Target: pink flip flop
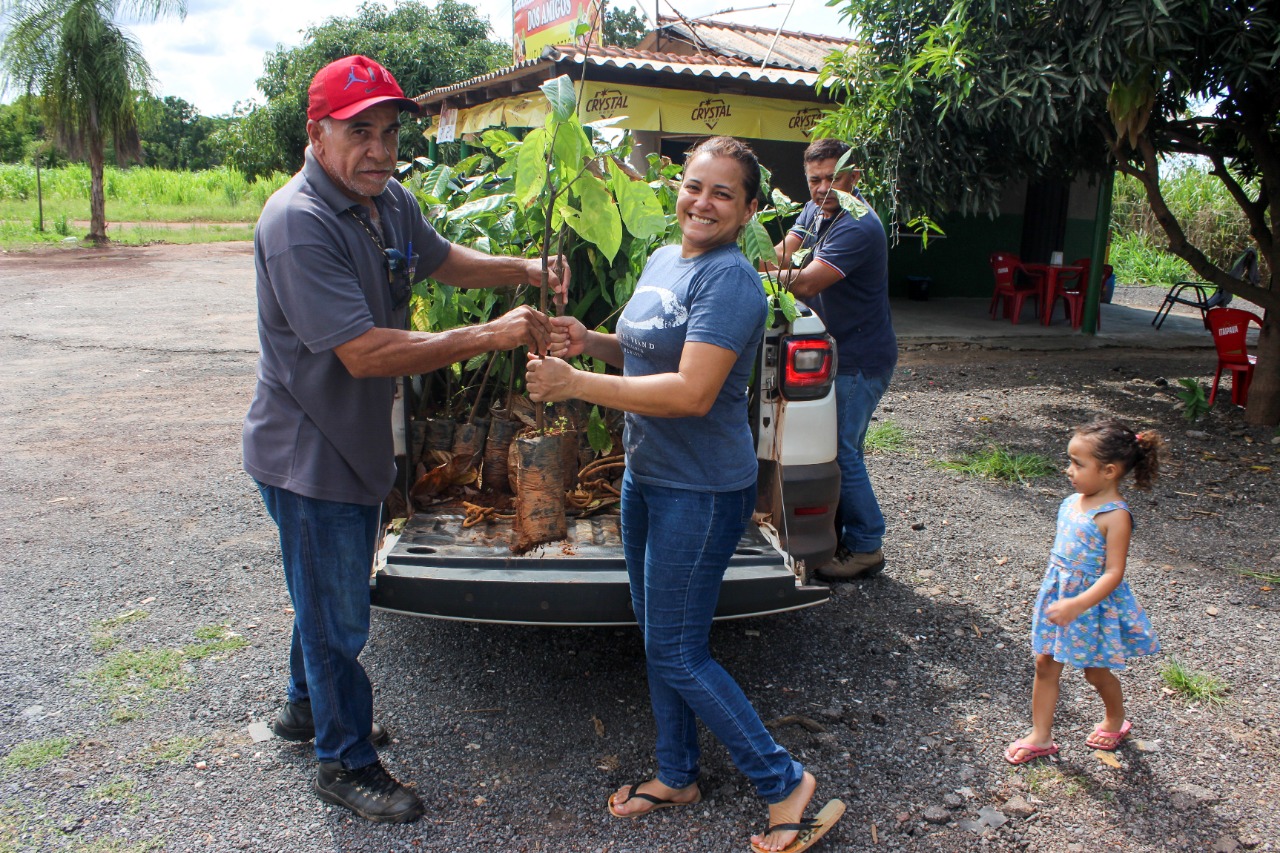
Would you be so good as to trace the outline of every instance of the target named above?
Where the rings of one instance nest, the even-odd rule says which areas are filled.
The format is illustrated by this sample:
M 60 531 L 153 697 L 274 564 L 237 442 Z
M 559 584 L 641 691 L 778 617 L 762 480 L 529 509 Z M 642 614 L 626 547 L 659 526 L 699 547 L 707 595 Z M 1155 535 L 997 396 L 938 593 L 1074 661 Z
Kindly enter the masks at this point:
M 1121 742 L 1128 737 L 1132 729 L 1131 721 L 1125 720 L 1119 732 L 1111 732 L 1105 731 L 1099 726 L 1086 740 L 1086 745 L 1093 749 L 1105 751 L 1115 751 Z
M 1040 747 L 1029 743 L 1025 738 L 1016 740 L 1008 746 L 1004 754 L 1005 761 L 1013 765 L 1022 765 L 1043 757 L 1047 757 L 1058 753 L 1059 747 L 1056 742 L 1047 747 Z M 1022 753 L 1021 757 L 1017 756 Z

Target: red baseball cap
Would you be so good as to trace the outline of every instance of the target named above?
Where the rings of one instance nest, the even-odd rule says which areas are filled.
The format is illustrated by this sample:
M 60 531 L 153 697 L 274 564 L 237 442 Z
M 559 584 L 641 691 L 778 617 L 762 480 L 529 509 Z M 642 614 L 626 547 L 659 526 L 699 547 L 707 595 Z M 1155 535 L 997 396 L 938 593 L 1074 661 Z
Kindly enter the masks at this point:
M 340 120 L 347 120 L 366 109 L 382 103 L 394 102 L 400 109 L 416 113 L 420 109 L 415 102 L 405 97 L 404 92 L 394 78 L 380 63 L 361 55 L 351 55 L 335 61 L 324 67 L 315 75 L 309 89 L 308 119 L 315 120 L 330 117 Z

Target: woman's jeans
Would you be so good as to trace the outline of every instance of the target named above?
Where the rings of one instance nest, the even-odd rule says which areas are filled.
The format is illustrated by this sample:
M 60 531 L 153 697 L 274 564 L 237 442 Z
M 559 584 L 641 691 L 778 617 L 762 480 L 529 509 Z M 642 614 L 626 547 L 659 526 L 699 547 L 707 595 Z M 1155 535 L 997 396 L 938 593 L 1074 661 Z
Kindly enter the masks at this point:
M 377 761 L 377 753 L 368 741 L 372 723 L 372 688 L 358 657 L 368 638 L 370 619 L 370 577 L 378 527 L 379 507 L 312 499 L 281 488 L 257 483 L 267 509 L 279 528 L 285 578 L 294 609 L 288 700 L 293 703 L 310 701 L 316 731 L 315 752 L 320 762 L 341 762 L 346 769 L 360 768 Z
M 882 375 L 871 375 L 861 371 L 852 375 L 837 375 L 835 382 L 837 401 L 838 463 L 841 473 L 840 499 L 837 514 L 838 543 L 850 551 L 857 553 L 873 552 L 881 548 L 885 529 L 885 521 L 865 466 L 863 447 L 872 416 L 892 378 L 892 369 Z
M 658 780 L 673 788 L 685 788 L 699 779 L 699 751 L 696 722 L 699 718 L 727 748 L 736 766 L 752 781 L 761 797 L 771 804 L 782 801 L 802 779 L 803 768 L 774 740 L 737 684 L 709 654 L 709 634 L 723 575 L 755 507 L 756 486 L 733 492 L 702 492 L 661 487 L 633 481 L 629 472 L 624 477 L 622 491 L 622 534 L 634 611 L 644 638 L 651 700 L 657 731 Z

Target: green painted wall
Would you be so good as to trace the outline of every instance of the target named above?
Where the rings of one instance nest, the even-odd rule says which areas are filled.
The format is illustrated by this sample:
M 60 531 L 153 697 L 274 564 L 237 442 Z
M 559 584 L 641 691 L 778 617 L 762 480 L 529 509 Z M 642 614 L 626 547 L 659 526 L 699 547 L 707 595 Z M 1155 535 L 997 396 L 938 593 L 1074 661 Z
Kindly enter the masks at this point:
M 921 240 L 913 237 L 900 239 L 898 246 L 891 249 L 889 264 L 890 297 L 904 299 L 907 295 L 907 276 L 926 276 L 930 278 L 929 297 L 985 297 L 991 294 L 993 281 L 988 259 L 991 253 L 998 250 L 1017 252 L 1021 244 L 1023 219 L 1021 215 L 1005 214 L 992 219 L 984 216 L 948 217 L 939 223 L 945 233 L 945 238 L 930 237 L 927 249 L 922 249 Z M 1094 220 L 1068 218 L 1063 250 L 1066 261 L 1090 255 Z

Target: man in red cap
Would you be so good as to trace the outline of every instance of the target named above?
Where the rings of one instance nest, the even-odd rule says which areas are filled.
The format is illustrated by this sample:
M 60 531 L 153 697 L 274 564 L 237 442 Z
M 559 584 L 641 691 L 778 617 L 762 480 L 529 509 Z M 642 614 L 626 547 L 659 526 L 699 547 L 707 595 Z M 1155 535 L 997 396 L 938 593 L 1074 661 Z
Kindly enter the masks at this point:
M 401 111 L 418 111 L 383 65 L 363 56 L 347 56 L 321 69 L 310 86 L 305 166 L 265 204 L 254 235 L 261 359 L 256 390 L 243 427 L 244 463 L 279 529 L 285 578 L 294 609 L 287 702 L 272 723 L 277 735 L 296 742 L 314 739 L 319 766 L 313 789 L 319 797 L 377 822 L 409 822 L 424 813 L 420 797 L 385 771 L 374 748 L 387 734 L 372 721 L 372 687 L 358 659 L 369 632 L 369 578 L 379 531 L 379 506 L 392 489 L 396 472 L 391 417 L 396 377 L 426 373 L 483 353 L 526 346 L 545 352 L 551 325 L 543 314 L 525 305 L 484 324 L 434 333 L 406 331 L 406 313 L 413 282 L 429 277 L 456 287 L 541 286 L 541 263 L 532 259 L 492 256 L 448 242 L 428 225 L 414 196 L 394 179 Z M 551 287 L 562 295 L 568 282 L 551 273 Z

